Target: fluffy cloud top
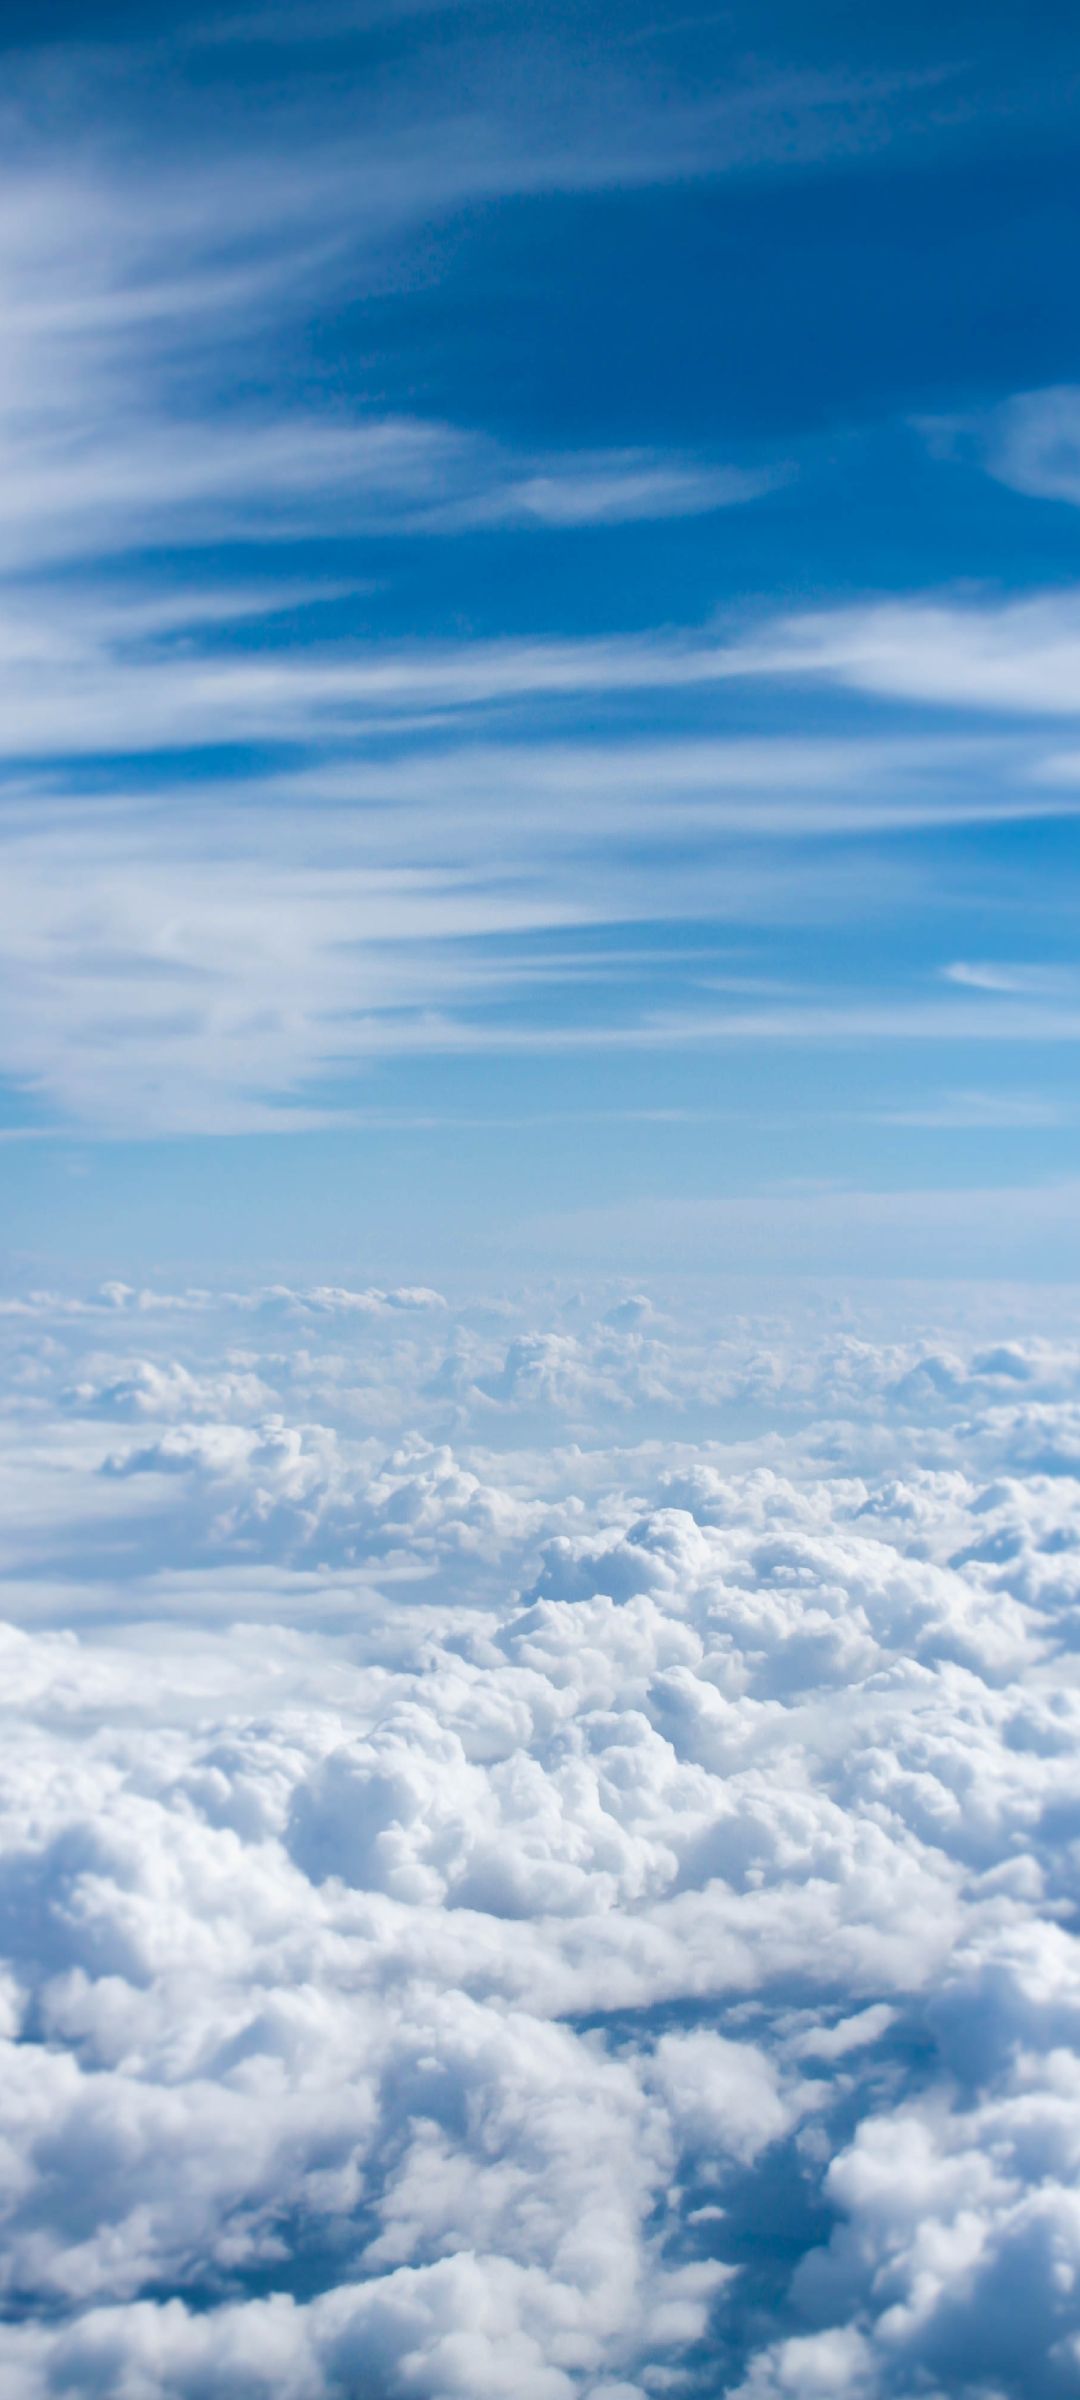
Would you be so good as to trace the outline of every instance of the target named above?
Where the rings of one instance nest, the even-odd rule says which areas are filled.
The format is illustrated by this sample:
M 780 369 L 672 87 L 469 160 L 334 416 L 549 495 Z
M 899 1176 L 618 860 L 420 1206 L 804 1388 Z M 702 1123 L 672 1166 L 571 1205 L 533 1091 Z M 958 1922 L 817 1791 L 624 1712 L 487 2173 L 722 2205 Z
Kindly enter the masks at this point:
M 449 1309 L 428 1292 L 142 1295 L 118 1288 L 76 1310 L 42 1299 L 6 1316 L 4 1758 L 0 1783 L 2 2378 L 15 2400 L 114 2392 L 124 2400 L 327 2400 L 350 2393 L 592 2400 L 728 2390 L 752 2400 L 968 2391 L 1073 2393 L 1080 2375 L 1080 1954 L 1073 1929 L 1080 1820 L 1080 1343 L 972 1324 L 923 1342 L 672 1315 L 635 1295 L 557 1310 Z

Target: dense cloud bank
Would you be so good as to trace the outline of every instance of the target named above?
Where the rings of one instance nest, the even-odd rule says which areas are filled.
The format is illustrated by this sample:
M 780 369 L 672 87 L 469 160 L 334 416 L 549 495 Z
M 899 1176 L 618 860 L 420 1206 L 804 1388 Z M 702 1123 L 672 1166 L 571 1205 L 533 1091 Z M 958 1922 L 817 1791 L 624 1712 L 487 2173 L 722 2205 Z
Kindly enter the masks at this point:
M 12 2400 L 109 2393 L 121 2400 L 628 2400 L 672 2391 L 771 2400 L 951 2394 L 1067 2395 L 1080 2391 L 1080 1688 L 1080 1341 L 1051 1308 L 1035 1334 L 1009 1309 L 922 1339 L 828 1316 L 800 1325 L 658 1310 L 638 1295 L 455 1311 L 429 1290 L 142 1294 L 121 1285 L 73 1301 L 40 1294 L 4 1304 L 0 2182 L 4 2220 L 0 2381 Z

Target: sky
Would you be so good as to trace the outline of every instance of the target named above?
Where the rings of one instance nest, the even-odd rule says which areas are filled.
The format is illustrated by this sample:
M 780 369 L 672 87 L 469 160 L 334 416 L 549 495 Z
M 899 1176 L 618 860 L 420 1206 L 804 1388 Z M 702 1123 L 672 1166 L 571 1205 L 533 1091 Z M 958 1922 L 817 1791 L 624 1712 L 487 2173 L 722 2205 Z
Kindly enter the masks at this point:
M 1070 1278 L 1076 1269 L 1076 814 L 1080 799 L 1080 372 L 1075 287 L 1077 40 L 1061 10 L 583 5 L 284 7 L 226 11 L 3 8 L 0 455 L 1 1122 L 8 1288 L 84 1273 L 341 1273 L 409 1282 L 624 1269 Z
M 1080 958 L 1080 346 L 1077 319 L 1080 39 L 1062 7 L 490 0 L 273 0 L 234 9 L 0 1 L 0 2388 L 4 2400 L 1080 2400 Z

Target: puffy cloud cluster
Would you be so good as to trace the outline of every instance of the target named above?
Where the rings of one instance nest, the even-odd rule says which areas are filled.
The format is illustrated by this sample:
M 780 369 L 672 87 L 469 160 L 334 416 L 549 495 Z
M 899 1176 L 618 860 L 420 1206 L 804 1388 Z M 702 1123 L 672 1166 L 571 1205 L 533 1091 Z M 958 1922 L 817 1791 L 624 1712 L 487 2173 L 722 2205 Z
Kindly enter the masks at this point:
M 27 1303 L 5 1315 L 3 1737 L 0 1759 L 0 2381 L 16 2400 L 110 2393 L 122 2400 L 474 2400 L 613 2400 L 726 2391 L 748 2400 L 899 2400 L 899 2394 L 1073 2394 L 1080 2385 L 1080 1472 L 1080 1346 L 1065 1328 L 953 1323 L 940 1337 L 654 1309 L 637 1295 L 455 1310 L 428 1292 L 148 1296 Z

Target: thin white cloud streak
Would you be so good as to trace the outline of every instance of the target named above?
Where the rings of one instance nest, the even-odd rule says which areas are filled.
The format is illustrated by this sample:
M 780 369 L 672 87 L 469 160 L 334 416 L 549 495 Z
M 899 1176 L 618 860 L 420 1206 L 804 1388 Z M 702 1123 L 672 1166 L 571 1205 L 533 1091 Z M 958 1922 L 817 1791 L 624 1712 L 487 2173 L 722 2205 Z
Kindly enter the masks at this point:
M 621 451 L 578 457 L 508 456 L 473 432 L 358 409 L 336 417 L 280 400 L 258 413 L 243 398 L 259 344 L 280 345 L 283 330 L 414 278 L 416 240 L 430 247 L 431 226 L 467 202 L 519 193 L 630 185 L 775 158 L 785 163 L 881 138 L 880 111 L 902 84 L 785 74 L 757 87 L 742 76 L 710 98 L 659 110 L 645 89 L 605 71 L 601 103 L 580 63 L 544 50 L 545 73 L 528 77 L 520 49 L 490 40 L 426 68 L 422 45 L 411 78 L 384 86 L 301 78 L 293 105 L 272 92 L 214 128 L 166 105 L 153 80 L 169 73 L 159 50 L 103 53 L 100 110 L 94 110 L 94 53 L 81 54 L 65 121 L 63 50 L 34 61 L 12 62 L 5 113 L 8 164 L 0 188 L 0 306 L 6 330 L 0 376 L 0 565 L 100 555 L 132 547 L 334 530 L 449 533 L 468 525 L 563 526 L 608 523 L 735 505 L 770 487 L 778 469 Z M 153 161 L 138 152 L 149 112 L 160 134 Z
M 1019 961 L 980 962 L 955 961 L 945 969 L 946 980 L 966 988 L 1018 997 L 1061 1002 L 1075 999 L 1080 993 L 1080 975 L 1074 967 Z
M 132 547 L 341 530 L 448 533 L 466 526 L 603 524 L 734 505 L 768 488 L 785 467 L 622 452 L 575 458 L 505 456 L 480 433 L 371 410 L 324 414 L 283 397 L 256 412 L 246 400 L 263 345 L 268 389 L 281 388 L 281 337 L 360 299 L 438 275 L 431 233 L 465 206 L 512 195 L 617 188 L 858 154 L 894 140 L 907 109 L 935 108 L 940 76 L 780 70 L 756 76 L 743 59 L 717 66 L 712 86 L 657 101 L 655 80 L 617 40 L 591 61 L 552 27 L 458 22 L 455 41 L 425 44 L 423 10 L 405 72 L 312 54 L 310 11 L 281 11 L 281 38 L 300 45 L 288 80 L 264 75 L 262 18 L 176 26 L 148 40 L 8 53 L 2 116 L 6 165 L 0 183 L 0 566 L 103 555 Z M 241 103 L 222 87 L 186 89 L 180 63 L 250 41 Z
M 1073 590 L 996 604 L 963 603 L 946 597 L 883 602 L 792 618 L 733 648 L 736 672 L 817 677 L 878 697 L 997 716 L 1074 716 L 1080 712 L 1080 601 Z
M 343 741 L 379 724 L 395 729 L 487 704 L 543 701 L 597 693 L 678 690 L 723 679 L 738 671 L 719 647 L 686 640 L 481 641 L 450 646 L 375 644 L 322 652 L 306 649 L 221 656 L 150 650 L 138 658 L 97 638 L 92 599 L 77 611 L 51 592 L 35 611 L 32 595 L 0 623 L 0 688 L 4 703 L 3 752 L 10 758 L 266 741 Z
M 676 460 L 653 459 L 648 453 L 629 451 L 554 458 L 527 473 L 507 474 L 501 485 L 493 474 L 487 492 L 482 487 L 462 498 L 439 502 L 404 519 L 404 531 L 451 533 L 486 526 L 532 525 L 561 529 L 699 514 L 748 502 L 775 487 L 789 472 L 783 467 L 755 470 L 682 465 Z
M 990 476 L 1012 489 L 1031 497 L 1080 506 L 1080 388 L 1066 385 L 1016 393 L 998 407 L 981 415 L 917 420 L 933 453 L 944 459 L 974 457 Z
M 1035 1130 L 1074 1123 L 1076 1110 L 1037 1093 L 1019 1092 L 962 1091 L 946 1094 L 938 1104 L 874 1112 L 874 1122 L 912 1127 L 951 1131 L 970 1130 Z
M 504 856 L 529 840 L 529 855 L 542 857 L 550 842 L 587 850 L 591 842 L 653 839 L 660 850 L 716 834 L 798 840 L 893 831 L 901 828 L 1048 814 L 1045 794 L 1031 788 L 1029 746 L 1006 747 L 1000 740 L 893 736 L 877 739 L 766 736 L 735 738 L 672 737 L 581 741 L 470 741 L 451 747 L 403 750 L 374 764 L 370 757 L 331 760 L 281 786 L 327 805 L 359 802 L 378 824 L 380 807 L 394 812 L 395 837 L 407 845 L 412 816 L 422 823 L 445 809 L 456 827 L 492 849 L 492 826 L 503 826 Z
M 766 1276 L 961 1278 L 1014 1278 L 1023 1259 L 1025 1276 L 1073 1286 L 1080 1271 L 1080 1182 L 1068 1177 L 1054 1183 L 884 1189 L 787 1188 L 699 1200 L 662 1198 L 618 1201 L 608 1206 L 537 1214 L 521 1230 L 532 1255 L 575 1273 L 589 1266 L 642 1274 L 657 1260 L 678 1262 L 685 1270 Z
M 121 124 L 101 126 L 96 159 L 85 135 L 90 101 L 83 61 L 78 132 L 59 125 L 50 144 L 39 128 L 51 111 L 31 86 L 21 126 L 17 91 L 7 99 L 7 166 L 0 184 L 0 308 L 5 334 L 0 371 L 0 568 L 99 556 L 150 543 L 179 545 L 343 530 L 448 533 L 470 524 L 540 526 L 612 522 L 733 505 L 769 487 L 770 472 L 627 450 L 566 458 L 508 454 L 480 433 L 365 408 L 321 412 L 283 395 L 276 349 L 286 328 L 411 275 L 410 244 L 435 216 L 470 198 L 618 174 L 573 140 L 547 172 L 536 154 L 537 126 L 512 142 L 498 124 L 414 93 L 419 120 L 386 130 L 385 113 L 326 135 L 319 124 L 275 126 L 273 108 L 215 146 L 167 124 L 153 164 L 125 154 Z M 278 396 L 256 411 L 244 397 L 261 343 Z M 59 79 L 54 56 L 47 67 L 50 100 Z
M 749 1006 L 734 992 L 725 1007 L 703 993 L 698 1005 L 645 1012 L 619 995 L 599 1022 L 540 1022 L 521 1005 L 537 974 L 523 942 L 529 934 L 598 920 L 598 904 L 568 888 L 537 895 L 489 892 L 428 877 L 267 866 L 243 856 L 193 866 L 165 856 L 104 871 L 98 846 L 71 850 L 62 882 L 51 843 L 5 878 L 2 921 L 6 995 L 0 1051 L 2 1069 L 68 1124 L 112 1134 L 281 1130 L 337 1121 L 340 1102 L 317 1098 L 320 1084 L 351 1077 L 377 1059 L 436 1056 L 550 1055 L 756 1045 L 1075 1043 L 1080 1037 L 1080 1009 L 1000 997 L 878 1001 L 811 994 Z M 541 976 L 572 989 L 575 972 L 541 961 Z M 478 946 L 493 933 L 512 938 L 501 957 Z
M 338 759 L 301 774 L 239 783 L 63 798 L 43 783 L 9 788 L 0 823 L 0 938 L 4 956 L 0 1067 L 65 1121 L 103 1132 L 242 1131 L 328 1121 L 314 1088 L 382 1057 L 771 1042 L 1075 1040 L 1080 1020 L 1067 986 L 1004 970 L 954 969 L 955 992 L 889 1003 L 733 988 L 719 1008 L 715 967 L 696 1005 L 647 1013 L 615 988 L 643 954 L 607 956 L 594 935 L 607 924 L 717 917 L 764 921 L 842 908 L 865 870 L 829 858 L 829 841 L 1015 812 L 1010 788 L 991 789 L 978 745 L 774 741 L 482 746 L 399 753 L 380 763 Z M 613 998 L 598 1022 L 538 1020 L 525 995 L 584 977 L 608 982 Z M 537 937 L 577 929 L 575 955 L 536 953 Z
M 367 729 L 399 731 L 476 709 L 573 701 L 590 695 L 686 694 L 746 678 L 814 678 L 875 694 L 1001 716 L 1080 713 L 1080 616 L 1072 599 L 1046 599 L 989 611 L 910 603 L 787 620 L 741 641 L 726 642 L 694 632 L 546 640 L 511 638 L 443 643 L 355 642 L 216 654 L 206 635 L 229 616 L 229 601 L 218 591 L 166 598 L 24 583 L 0 607 L 1 754 L 12 758 L 264 741 L 352 742 Z M 1035 813 L 1069 805 L 1070 772 L 1030 751 L 1011 807 Z M 236 622 L 273 611 L 272 593 L 256 585 L 250 601 L 239 591 L 231 604 Z M 286 586 L 281 607 L 296 600 Z
M 798 673 L 838 672 L 852 616 L 737 645 L 680 636 L 556 643 L 512 642 L 219 654 L 212 645 L 230 610 L 265 613 L 272 594 L 110 597 L 45 589 L 20 617 L 8 607 L 0 679 L 9 760 L 286 739 L 323 754 L 304 772 L 195 789 L 188 782 L 130 794 L 64 796 L 61 779 L 9 785 L 3 806 L 5 1007 L 0 1066 L 67 1119 L 101 1131 L 238 1130 L 322 1121 L 310 1090 L 370 1059 L 402 1053 L 773 1040 L 1074 1040 L 1076 1015 L 1057 986 L 988 994 L 976 1008 L 945 997 L 874 1006 L 807 993 L 800 1005 L 642 1015 L 640 1009 L 589 1029 L 527 1022 L 514 996 L 530 972 L 519 942 L 544 930 L 713 913 L 768 918 L 841 904 L 848 872 L 823 846 L 922 826 L 1075 812 L 1075 787 L 1046 777 L 1031 736 L 791 740 L 537 741 L 538 712 L 595 694 L 680 693 L 798 656 Z M 492 742 L 494 711 L 525 711 L 526 740 Z M 890 612 L 892 640 L 926 636 L 916 611 Z M 357 756 L 357 743 L 377 732 L 394 743 L 387 757 Z M 497 935 L 512 948 L 500 959 L 476 948 Z M 417 747 L 425 720 L 443 744 Z
M 395 730 L 484 707 L 571 701 L 588 695 L 691 692 L 743 679 L 822 680 L 875 696 L 993 717 L 1038 717 L 1080 714 L 1080 605 L 1071 593 L 992 607 L 913 600 L 785 619 L 734 642 L 693 632 L 550 640 L 506 638 L 449 644 L 373 642 L 216 654 L 205 635 L 229 613 L 220 591 L 171 600 L 58 587 L 47 582 L 11 590 L 0 616 L 0 693 L 4 702 L 2 752 L 11 758 L 271 740 L 331 743 L 353 740 L 367 728 Z M 1027 794 L 1010 805 L 1048 813 L 1075 778 L 1071 760 L 1031 752 L 1020 766 Z M 256 586 L 250 607 L 241 591 L 234 596 L 235 622 L 273 608 L 271 596 Z M 183 646 L 159 638 L 170 617 Z
M 949 745 L 761 742 L 442 750 L 239 784 L 62 799 L 43 785 L 9 789 L 2 822 L 0 1067 L 65 1122 L 101 1132 L 237 1131 L 331 1122 L 334 1102 L 312 1097 L 319 1085 L 391 1056 L 864 1040 L 1073 1041 L 1080 1023 L 1067 986 L 986 990 L 961 966 L 955 991 L 885 1003 L 732 982 L 721 1004 L 722 972 L 683 961 L 700 990 L 697 1004 L 646 1010 L 618 987 L 650 963 L 640 946 L 608 955 L 594 937 L 607 924 L 718 917 L 762 920 L 840 909 L 865 870 L 806 854 L 811 843 L 969 817 L 1008 809 Z M 595 1022 L 535 1013 L 535 996 L 585 980 L 607 984 L 612 997 Z M 574 952 L 537 950 L 539 936 L 578 931 Z
M 1054 388 L 1015 396 L 993 419 L 987 468 L 997 479 L 1030 496 L 1080 505 L 1080 389 L 1074 386 Z
M 145 544 L 190 547 L 228 540 L 266 543 L 319 535 L 448 535 L 472 528 L 583 526 L 698 514 L 747 503 L 772 488 L 782 470 L 750 470 L 655 456 L 644 451 L 516 457 L 481 436 L 430 420 L 371 416 L 352 423 L 317 417 L 161 424 L 147 418 L 118 425 L 116 411 L 106 408 L 107 425 L 95 440 L 83 415 L 69 431 L 42 426 L 35 439 L 0 425 L 0 489 L 4 501 L 0 562 L 9 571 L 82 556 L 97 559 Z

